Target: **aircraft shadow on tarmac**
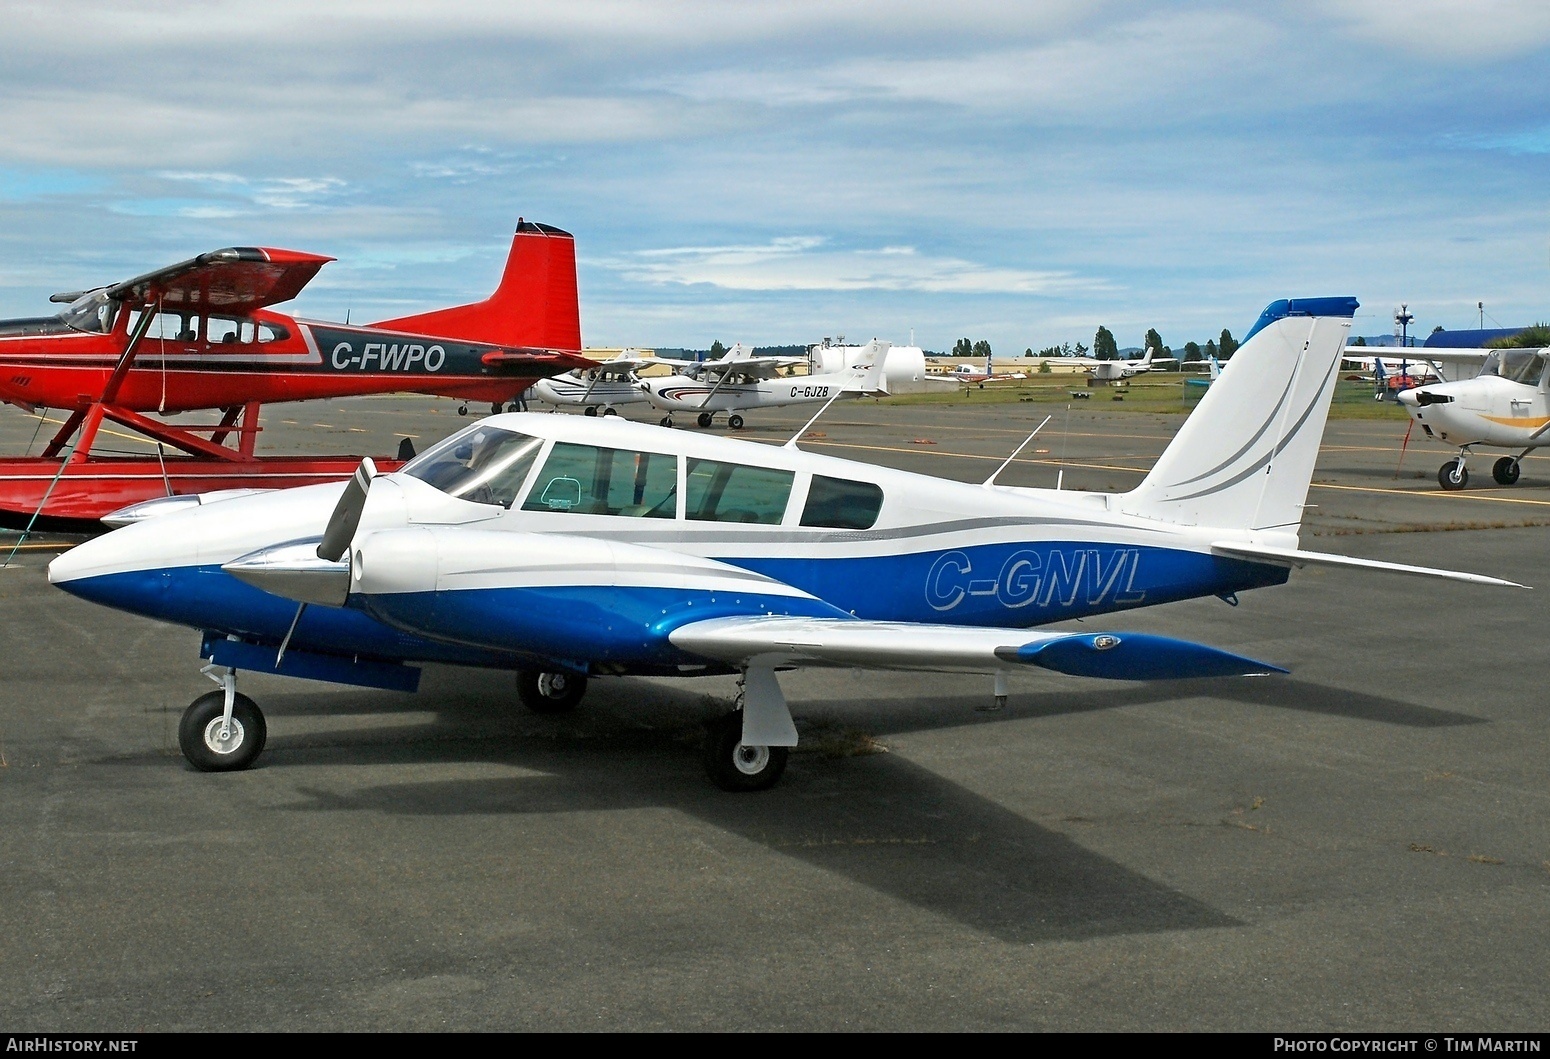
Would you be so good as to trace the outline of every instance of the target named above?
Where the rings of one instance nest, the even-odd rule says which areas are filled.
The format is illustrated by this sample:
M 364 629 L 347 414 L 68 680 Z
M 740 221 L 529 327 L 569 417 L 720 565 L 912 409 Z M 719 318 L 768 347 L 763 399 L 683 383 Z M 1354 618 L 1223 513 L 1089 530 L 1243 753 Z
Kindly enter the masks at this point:
M 292 811 L 373 812 L 410 816 L 551 814 L 655 807 L 676 809 L 745 839 L 1005 940 L 1027 942 L 1239 925 L 1238 921 L 1185 894 L 1154 881 L 894 754 L 836 759 L 799 751 L 780 786 L 756 796 L 730 796 L 710 788 L 701 773 L 695 744 L 700 725 L 728 709 L 728 700 L 687 688 L 630 679 L 598 680 L 576 714 L 558 717 L 533 716 L 519 705 L 508 680 L 495 674 L 431 668 L 419 697 L 343 690 L 265 694 L 265 705 L 276 724 L 261 768 L 410 763 L 495 763 L 513 768 L 513 775 L 382 784 L 342 793 L 300 784 Z M 1015 695 L 1006 710 L 990 715 L 974 712 L 980 696 L 935 697 L 807 709 L 795 699 L 794 712 L 819 734 L 839 723 L 879 734 L 935 730 L 1205 697 L 1422 728 L 1484 723 L 1481 718 L 1294 679 L 1161 682 L 1071 693 L 1059 690 Z M 284 717 L 434 713 L 425 725 L 284 734 Z

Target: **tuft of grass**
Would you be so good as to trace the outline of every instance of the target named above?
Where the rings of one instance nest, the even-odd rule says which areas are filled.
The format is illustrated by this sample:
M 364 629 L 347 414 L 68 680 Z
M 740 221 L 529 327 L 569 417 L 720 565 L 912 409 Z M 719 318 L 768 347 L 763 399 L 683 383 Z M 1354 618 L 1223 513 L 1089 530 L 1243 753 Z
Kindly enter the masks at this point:
M 1506 863 L 1503 859 L 1481 854 L 1472 854 L 1465 859 L 1468 861 L 1474 863 L 1494 865 L 1500 865 Z

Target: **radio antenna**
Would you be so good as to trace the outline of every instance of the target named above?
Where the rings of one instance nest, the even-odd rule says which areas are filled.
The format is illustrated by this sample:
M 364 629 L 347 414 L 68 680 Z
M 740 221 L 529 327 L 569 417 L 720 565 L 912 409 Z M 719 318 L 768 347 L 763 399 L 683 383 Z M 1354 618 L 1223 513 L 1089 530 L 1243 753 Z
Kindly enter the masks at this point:
M 1047 416 L 1033 431 L 982 484 L 983 487 L 990 487 L 998 476 L 1016 457 L 1050 420 L 1052 416 Z

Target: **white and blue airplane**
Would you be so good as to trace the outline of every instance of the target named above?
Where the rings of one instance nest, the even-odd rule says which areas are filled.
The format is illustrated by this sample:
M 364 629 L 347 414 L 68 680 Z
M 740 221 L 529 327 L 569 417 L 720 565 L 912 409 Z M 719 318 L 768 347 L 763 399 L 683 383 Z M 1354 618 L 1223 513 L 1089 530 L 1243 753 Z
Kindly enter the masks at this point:
M 1298 527 L 1356 300 L 1331 298 L 1274 302 L 1142 483 L 1125 494 L 1010 487 L 961 483 L 801 451 L 620 421 L 523 414 L 494 415 L 453 435 L 391 474 L 364 462 L 351 482 L 240 496 L 194 507 L 170 497 L 125 514 L 127 524 L 53 560 L 50 581 L 83 599 L 201 630 L 206 673 L 220 686 L 189 706 L 180 725 L 180 746 L 194 767 L 215 772 L 250 766 L 267 738 L 262 711 L 236 688 L 236 672 L 248 670 L 407 691 L 417 687 L 420 663 L 437 662 L 515 670 L 522 700 L 541 713 L 574 708 L 591 679 L 617 675 L 741 674 L 740 706 L 712 726 L 703 752 L 710 777 L 726 790 L 765 789 L 777 780 L 798 737 L 776 674 L 806 665 L 977 673 L 992 677 L 998 706 L 1011 672 L 1043 671 L 1126 680 L 1267 674 L 1284 669 L 1212 647 L 1131 631 L 1038 630 L 1053 622 L 1281 584 L 1295 565 L 1326 564 L 1511 586 L 1497 578 L 1303 551 Z

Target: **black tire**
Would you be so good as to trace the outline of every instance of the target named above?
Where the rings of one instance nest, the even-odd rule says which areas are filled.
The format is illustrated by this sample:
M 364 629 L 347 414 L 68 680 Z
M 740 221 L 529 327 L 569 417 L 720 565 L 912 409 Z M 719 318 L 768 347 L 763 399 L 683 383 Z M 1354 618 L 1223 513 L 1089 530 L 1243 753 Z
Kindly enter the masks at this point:
M 708 428 L 712 425 L 713 419 L 713 415 L 708 412 L 702 412 L 697 417 L 697 423 L 700 428 Z
M 741 430 L 745 424 L 742 416 L 738 414 L 732 414 L 728 419 L 728 425 L 731 430 Z
M 670 428 L 673 426 L 673 422 L 670 416 L 665 416 L 659 421 L 659 425 L 666 428 Z
M 208 772 L 238 771 L 251 767 L 265 745 L 267 732 L 264 716 L 252 699 L 239 693 L 234 698 L 230 737 L 223 744 L 217 737 L 224 711 L 224 691 L 216 690 L 200 696 L 185 710 L 179 725 L 179 743 L 185 758 L 198 770 Z
M 1441 467 L 1438 474 L 1438 482 L 1444 490 L 1462 490 L 1467 486 L 1469 477 L 1467 469 L 1462 459 L 1450 461 Z
M 537 713 L 550 714 L 569 712 L 577 706 L 585 694 L 588 679 L 585 675 L 569 671 L 545 671 L 530 669 L 517 670 L 516 680 L 519 697 L 525 706 Z
M 499 401 L 491 404 L 491 413 L 489 414 L 496 415 L 503 413 L 503 406 Z
M 766 790 L 779 780 L 786 766 L 789 752 L 787 747 L 748 747 L 741 744 L 743 721 L 741 712 L 731 712 L 709 724 L 703 750 L 703 762 L 709 777 L 719 788 L 731 792 L 748 792 Z
M 598 413 L 598 410 L 596 406 L 587 406 L 584 410 L 584 415 L 591 417 L 595 417 Z
M 1520 467 L 1518 461 L 1511 457 L 1501 457 L 1493 466 L 1492 473 L 1494 480 L 1501 485 L 1514 485 L 1520 477 Z
M 617 410 L 611 407 L 603 408 L 602 415 L 605 416 L 614 416 L 618 415 Z
M 460 416 L 466 416 L 468 413 L 468 405 L 465 403 L 459 405 L 456 413 Z

